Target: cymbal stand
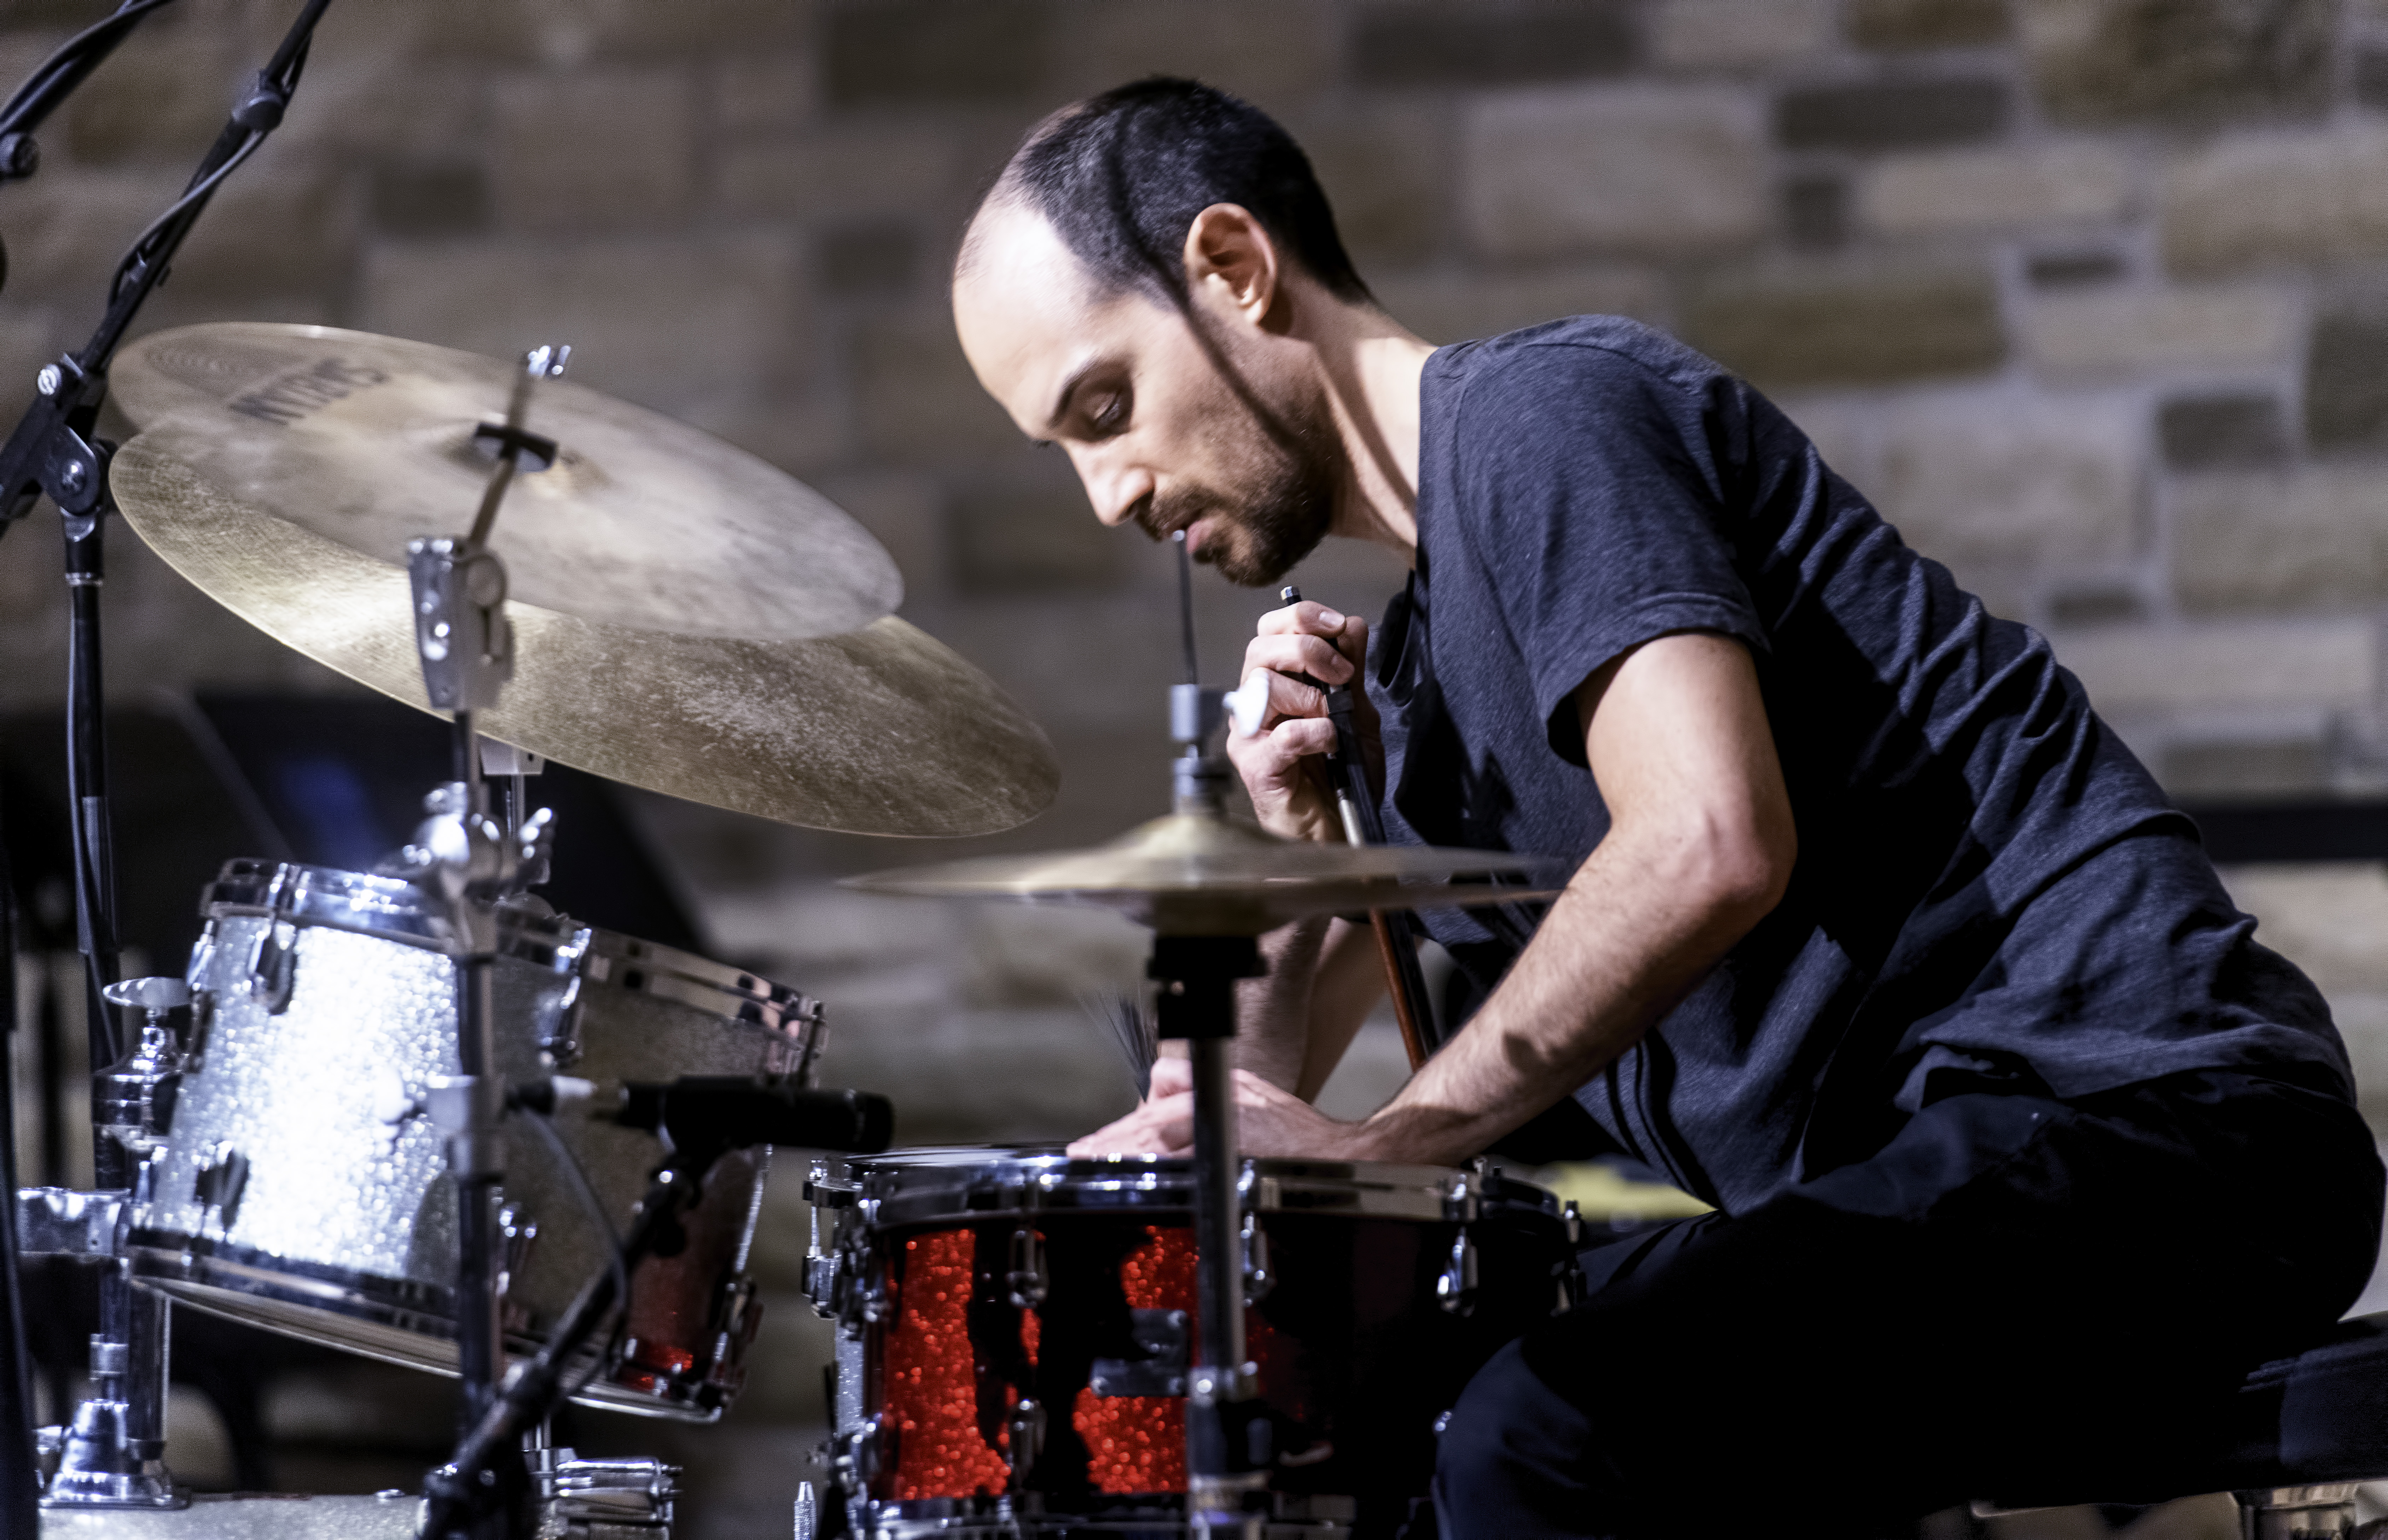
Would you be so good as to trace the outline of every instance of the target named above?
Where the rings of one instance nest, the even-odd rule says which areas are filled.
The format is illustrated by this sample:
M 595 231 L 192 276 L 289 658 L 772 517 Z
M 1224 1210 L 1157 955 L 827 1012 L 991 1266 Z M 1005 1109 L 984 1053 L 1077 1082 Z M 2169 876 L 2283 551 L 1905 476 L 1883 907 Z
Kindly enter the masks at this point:
M 443 1131 L 458 1206 L 457 1310 L 461 1431 L 475 1428 L 495 1402 L 504 1368 L 499 1284 L 502 1253 L 498 1210 L 505 1161 L 502 1079 L 498 1070 L 492 991 L 497 940 L 496 904 L 544 873 L 552 826 L 545 809 L 508 831 L 491 818 L 475 713 L 493 707 L 514 663 L 503 564 L 487 544 L 507 486 L 526 462 L 540 471 L 553 463 L 555 445 L 523 429 L 533 385 L 562 371 L 569 349 L 540 347 L 526 357 L 502 423 L 484 423 L 474 436 L 495 450 L 496 461 L 470 534 L 461 539 L 424 536 L 409 543 L 409 566 L 415 639 L 430 705 L 453 713 L 453 778 L 426 799 L 429 815 L 405 852 L 405 865 L 447 901 L 456 970 L 459 1075 L 434 1081 L 427 1099 L 432 1121 Z M 478 1471 L 497 1501 L 473 1526 L 476 1536 L 519 1534 L 530 1480 L 518 1443 Z
M 1158 918 L 1147 975 L 1160 985 L 1155 1010 L 1159 1038 L 1187 1041 L 1193 1083 L 1195 1209 L 1200 1344 L 1189 1380 L 1187 1416 L 1188 1522 L 1191 1527 L 1258 1540 L 1265 1520 L 1273 1426 L 1255 1394 L 1253 1367 L 1245 1361 L 1243 1260 L 1238 1144 L 1232 1078 L 1236 981 L 1265 972 L 1254 936 L 1175 933 L 1163 915 Z M 1173 764 L 1175 812 L 1223 818 L 1226 765 L 1210 750 L 1224 723 L 1221 692 L 1188 684 L 1171 688 L 1171 734 L 1182 751 Z
M 104 316 L 84 346 L 38 371 L 36 397 L 0 449 L 0 532 L 27 515 L 45 494 L 62 515 L 64 573 L 70 596 L 67 759 L 79 949 L 86 958 L 86 1015 L 95 1066 L 115 1066 L 121 1055 L 107 991 L 120 974 L 101 675 L 101 608 L 105 528 L 114 507 L 107 486 L 111 443 L 93 437 L 114 352 L 221 183 L 259 148 L 282 120 L 304 66 L 313 31 L 330 0 L 307 0 L 267 66 L 259 73 L 176 201 L 141 233 L 112 275 Z M 94 1395 L 78 1412 L 74 1427 L 90 1437 L 68 1436 L 60 1474 L 42 1498 L 46 1507 L 177 1507 L 182 1502 L 162 1462 L 168 1309 L 163 1297 L 133 1290 L 120 1264 L 101 1274 L 101 1332 L 92 1340 Z M 39 164 L 32 132 L 159 0 L 129 0 L 114 14 L 71 39 L 0 107 L 0 181 L 29 176 Z M 108 1134 L 95 1082 L 95 1179 L 100 1189 L 124 1190 L 134 1174 L 126 1151 Z

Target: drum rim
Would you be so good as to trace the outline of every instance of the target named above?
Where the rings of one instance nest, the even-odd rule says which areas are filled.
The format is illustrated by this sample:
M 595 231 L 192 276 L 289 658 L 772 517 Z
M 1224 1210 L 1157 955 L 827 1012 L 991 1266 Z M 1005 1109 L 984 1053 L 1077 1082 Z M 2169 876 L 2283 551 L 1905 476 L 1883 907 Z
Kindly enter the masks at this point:
M 816 1162 L 811 1187 L 863 1202 L 873 1228 L 973 1220 L 1048 1210 L 1189 1212 L 1193 1202 L 1193 1164 L 1185 1158 L 1133 1155 L 1072 1158 L 1059 1143 L 999 1146 L 924 1146 Z M 1558 1199 L 1548 1189 L 1504 1173 L 1413 1164 L 1246 1156 L 1240 1186 L 1247 1208 L 1264 1214 L 1317 1213 L 1432 1221 L 1467 1220 L 1481 1206 L 1559 1216 Z M 951 1172 L 957 1180 L 906 1189 L 878 1179 L 900 1172 Z
M 576 976 L 582 984 L 654 995 L 780 1031 L 821 1019 L 819 1000 L 755 972 L 564 915 L 540 915 L 514 907 L 500 911 L 499 953 Z M 311 864 L 235 857 L 203 889 L 199 911 L 208 918 L 260 917 L 346 931 L 404 945 L 445 952 L 450 942 L 447 914 L 417 883 L 404 877 Z M 731 1008 L 716 1011 L 707 994 L 728 997 Z
M 168 1231 L 137 1229 L 130 1232 L 125 1253 L 128 1269 L 135 1282 L 208 1313 L 343 1353 L 445 1376 L 455 1375 L 452 1290 L 445 1286 L 395 1279 Z M 715 1422 L 726 1409 L 728 1397 L 715 1405 L 695 1395 L 654 1394 L 599 1378 L 570 1397 L 583 1405 L 683 1421 Z M 306 1317 L 358 1322 L 390 1334 L 391 1342 L 376 1346 L 351 1333 L 306 1329 Z M 511 1329 L 505 1332 L 508 1356 L 527 1358 L 542 1347 L 545 1338 Z M 305 1316 L 238 1309 L 239 1298 L 267 1302 Z

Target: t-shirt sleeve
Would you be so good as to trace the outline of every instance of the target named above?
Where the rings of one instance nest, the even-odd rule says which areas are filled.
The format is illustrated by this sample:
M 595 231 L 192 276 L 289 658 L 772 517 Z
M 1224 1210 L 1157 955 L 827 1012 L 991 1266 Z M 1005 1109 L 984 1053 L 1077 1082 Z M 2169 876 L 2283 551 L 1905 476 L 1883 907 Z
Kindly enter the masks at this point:
M 1454 471 L 1464 536 L 1501 600 L 1499 620 L 1527 663 L 1538 712 L 1556 752 L 1580 765 L 1585 754 L 1571 697 L 1589 675 L 1625 651 L 1670 631 L 1705 630 L 1731 635 L 1763 651 L 1768 637 L 1734 562 L 1701 394 L 1607 347 L 1549 343 L 1522 347 L 1478 371 L 1455 405 Z

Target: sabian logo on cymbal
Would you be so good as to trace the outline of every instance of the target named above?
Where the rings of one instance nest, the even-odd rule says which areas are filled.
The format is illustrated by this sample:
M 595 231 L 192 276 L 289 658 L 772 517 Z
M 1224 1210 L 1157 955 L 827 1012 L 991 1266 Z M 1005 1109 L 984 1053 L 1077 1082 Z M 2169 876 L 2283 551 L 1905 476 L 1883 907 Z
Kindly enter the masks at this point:
M 229 400 L 230 410 L 279 425 L 289 425 L 359 389 L 387 381 L 390 375 L 375 367 L 333 358 L 322 360 L 311 367 L 291 371 Z

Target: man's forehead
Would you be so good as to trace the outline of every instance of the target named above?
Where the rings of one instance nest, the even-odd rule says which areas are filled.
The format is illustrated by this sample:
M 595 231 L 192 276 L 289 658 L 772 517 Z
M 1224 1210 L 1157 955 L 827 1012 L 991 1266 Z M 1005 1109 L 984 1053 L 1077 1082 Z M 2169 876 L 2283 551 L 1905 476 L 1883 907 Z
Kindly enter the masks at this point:
M 1161 309 L 1138 294 L 1105 294 L 1043 215 L 1016 205 L 990 206 L 973 222 L 956 274 L 953 301 L 961 344 L 983 382 L 1020 416 L 1042 416 L 1048 402 L 1040 399 L 1089 358 L 1129 345 L 1141 310 L 1162 320 Z

